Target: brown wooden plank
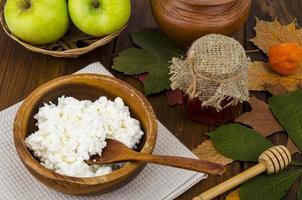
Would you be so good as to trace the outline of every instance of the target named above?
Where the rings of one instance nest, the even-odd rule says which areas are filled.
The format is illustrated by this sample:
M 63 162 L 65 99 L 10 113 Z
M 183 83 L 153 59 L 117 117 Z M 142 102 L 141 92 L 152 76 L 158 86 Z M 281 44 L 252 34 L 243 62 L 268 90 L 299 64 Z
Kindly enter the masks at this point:
M 106 65 L 109 66 L 109 64 L 112 48 L 113 43 L 109 44 L 76 59 L 55 58 L 37 53 L 33 53 L 27 50 L 15 42 L 7 38 L 1 28 L 0 35 L 0 39 L 1 53 L 3 56 L 0 61 L 0 75 L 1 79 L 0 86 L 0 110 L 1 110 L 23 99 L 33 90 L 38 86 L 50 80 L 60 76 L 73 73 L 89 63 L 99 60 Z

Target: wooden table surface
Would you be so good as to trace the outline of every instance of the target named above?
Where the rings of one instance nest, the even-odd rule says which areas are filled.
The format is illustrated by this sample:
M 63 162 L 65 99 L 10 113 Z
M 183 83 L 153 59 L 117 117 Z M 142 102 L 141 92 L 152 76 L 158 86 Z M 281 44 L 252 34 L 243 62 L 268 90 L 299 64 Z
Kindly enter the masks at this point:
M 111 67 L 113 58 L 121 51 L 132 45 L 130 38 L 128 33 L 146 27 L 157 27 L 150 9 L 148 0 L 132 0 L 132 15 L 127 28 L 117 39 L 105 46 L 74 59 L 54 58 L 49 56 L 31 52 L 10 39 L 5 34 L 1 28 L 0 33 L 0 110 L 4 109 L 22 100 L 32 91 L 40 85 L 54 78 L 72 73 L 93 62 L 100 61 L 108 70 Z M 199 124 L 188 120 L 185 106 L 169 107 L 164 93 L 148 97 L 154 109 L 159 120 L 184 144 L 191 150 L 206 139 L 205 133 L 216 128 L 205 124 Z M 277 18 L 284 23 L 288 23 L 295 19 L 302 26 L 302 0 L 252 0 L 252 6 L 250 16 L 246 24 L 235 36 L 247 50 L 257 49 L 249 41 L 255 34 L 253 30 L 255 23 L 255 16 L 261 19 L 270 20 Z M 190 199 L 200 193 L 210 188 L 220 182 L 238 173 L 245 168 L 246 164 L 237 162 L 229 166 L 227 172 L 221 177 L 216 177 L 212 176 L 196 185 L 176 199 L 183 200 Z M 121 79 L 125 80 L 137 88 L 142 90 L 140 83 L 134 78 L 124 76 L 114 72 L 115 75 Z M 274 135 L 270 139 L 276 143 L 282 143 L 286 142 L 286 137 L 280 134 Z M 249 54 L 253 59 L 263 60 L 265 58 L 261 52 L 257 53 Z M 295 190 L 297 183 L 287 196 L 286 199 L 295 199 Z M 256 95 L 262 98 L 266 98 L 266 94 L 257 93 Z M 217 199 L 226 199 L 224 195 Z

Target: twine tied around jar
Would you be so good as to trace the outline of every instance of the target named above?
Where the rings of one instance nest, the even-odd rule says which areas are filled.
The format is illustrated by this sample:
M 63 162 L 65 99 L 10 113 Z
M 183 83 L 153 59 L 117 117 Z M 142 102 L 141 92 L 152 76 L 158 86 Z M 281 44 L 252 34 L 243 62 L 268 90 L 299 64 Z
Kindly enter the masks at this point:
M 247 85 L 247 68 L 250 60 L 246 55 L 244 49 L 241 44 L 232 38 L 226 36 L 215 34 L 210 34 L 200 38 L 194 42 L 189 50 L 185 59 L 179 58 L 173 58 L 170 66 L 171 82 L 171 87 L 173 90 L 180 89 L 188 95 L 190 99 L 197 98 L 202 102 L 202 107 L 210 106 L 216 108 L 217 112 L 229 106 L 235 105 L 240 102 L 248 100 L 249 95 Z

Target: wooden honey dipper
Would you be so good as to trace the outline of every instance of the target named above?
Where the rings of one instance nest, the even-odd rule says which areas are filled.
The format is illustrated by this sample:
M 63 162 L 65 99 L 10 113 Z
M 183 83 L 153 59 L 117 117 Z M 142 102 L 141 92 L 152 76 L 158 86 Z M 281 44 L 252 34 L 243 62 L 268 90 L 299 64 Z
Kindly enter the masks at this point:
M 288 149 L 282 145 L 278 145 L 280 146 L 275 146 L 268 149 L 261 154 L 258 159 L 259 163 L 256 165 L 235 176 L 228 180 L 214 187 L 192 199 L 195 200 L 209 200 L 214 198 L 231 189 L 256 176 L 266 171 L 268 175 L 269 174 L 277 173 L 287 167 L 291 161 L 291 155 Z

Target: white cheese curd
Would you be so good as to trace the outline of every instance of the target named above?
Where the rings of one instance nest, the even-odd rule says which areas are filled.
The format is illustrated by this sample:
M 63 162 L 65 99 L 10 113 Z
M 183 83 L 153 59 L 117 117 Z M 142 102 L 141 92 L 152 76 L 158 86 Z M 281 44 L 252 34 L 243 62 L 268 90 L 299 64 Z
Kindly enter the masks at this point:
M 108 165 L 87 165 L 84 160 L 89 159 L 91 155 L 101 154 L 102 149 L 106 147 L 106 138 L 110 138 L 115 139 L 125 144 L 131 148 L 135 148 L 139 142 L 143 134 L 139 121 L 130 116 L 129 108 L 125 106 L 123 100 L 118 97 L 113 101 L 109 100 L 105 97 L 101 97 L 97 100 L 93 102 L 86 100 L 81 101 L 71 97 L 62 96 L 58 98 L 58 105 L 52 103 L 43 105 L 34 117 L 37 121 L 38 130 L 27 137 L 25 141 L 28 148 L 33 151 L 34 155 L 39 158 L 42 165 L 51 170 L 64 175 L 79 177 L 87 177 L 104 175 L 112 172 L 112 166 Z

